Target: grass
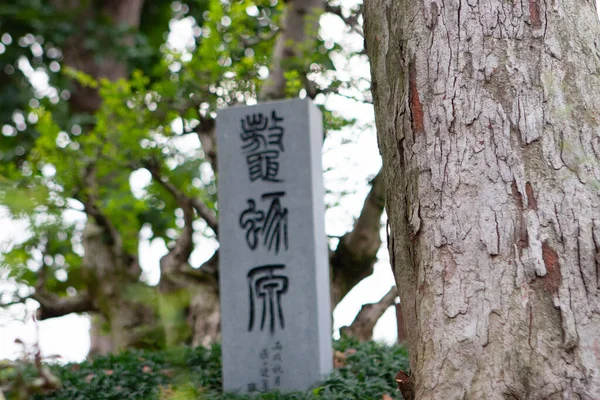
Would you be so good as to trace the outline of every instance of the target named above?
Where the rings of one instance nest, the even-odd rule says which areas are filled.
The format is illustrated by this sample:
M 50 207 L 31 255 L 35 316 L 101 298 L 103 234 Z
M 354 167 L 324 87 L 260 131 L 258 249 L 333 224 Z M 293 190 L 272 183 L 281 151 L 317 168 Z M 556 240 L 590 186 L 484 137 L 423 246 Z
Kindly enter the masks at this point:
M 352 339 L 344 338 L 334 343 L 336 368 L 321 385 L 306 392 L 292 393 L 256 393 L 245 395 L 223 393 L 221 387 L 220 346 L 216 345 L 208 349 L 200 348 L 181 348 L 157 352 L 134 350 L 115 355 L 97 357 L 88 362 L 51 367 L 51 372 L 60 379 L 62 387 L 48 393 L 32 395 L 29 399 L 94 400 L 162 399 L 183 400 L 193 399 L 220 400 L 280 399 L 284 400 L 341 399 L 402 399 L 393 377 L 398 371 L 408 369 L 407 351 L 401 346 L 387 346 L 373 342 L 359 342 Z M 31 368 L 24 373 L 25 378 L 34 379 L 35 369 Z M 7 399 L 16 398 L 9 391 Z

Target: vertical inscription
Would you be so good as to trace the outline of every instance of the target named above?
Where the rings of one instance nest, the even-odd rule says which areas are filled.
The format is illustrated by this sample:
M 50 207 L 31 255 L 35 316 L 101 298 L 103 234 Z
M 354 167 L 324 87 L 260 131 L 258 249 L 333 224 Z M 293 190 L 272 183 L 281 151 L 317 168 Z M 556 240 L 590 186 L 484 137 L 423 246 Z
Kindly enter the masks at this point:
M 258 113 L 247 115 L 241 119 L 241 149 L 246 162 L 250 182 L 260 181 L 267 182 L 276 190 L 278 185 L 284 182 L 280 176 L 280 164 L 284 147 L 284 119 L 273 110 L 269 115 Z M 288 232 L 288 209 L 282 204 L 287 192 L 274 190 L 261 194 L 259 205 L 256 198 L 247 198 L 247 208 L 241 210 L 239 217 L 239 225 L 243 232 L 248 248 L 253 251 L 262 248 L 271 253 L 278 254 L 282 251 L 287 251 L 289 247 Z M 288 291 L 289 281 L 284 264 L 270 264 L 251 268 L 247 274 L 249 303 L 248 331 L 268 331 L 272 337 L 276 332 L 285 330 L 285 317 L 281 299 Z M 248 391 L 260 390 L 265 391 L 281 386 L 281 376 L 283 372 L 281 360 L 282 345 L 278 340 L 272 348 L 266 347 L 261 349 L 259 354 L 260 364 L 260 381 L 248 385 Z
M 249 115 L 241 120 L 241 128 L 242 150 L 246 158 L 250 180 L 253 181 L 259 180 L 271 182 L 283 182 L 277 178 L 279 171 L 279 157 L 281 152 L 284 152 L 283 137 L 285 131 L 282 125 L 284 119 L 277 116 L 276 111 L 273 110 L 269 118 L 261 113 Z
M 220 263 L 219 280 L 222 321 L 223 387 L 225 391 L 250 392 L 304 390 L 315 385 L 331 368 L 331 340 L 327 241 L 324 230 L 321 146 L 323 137 L 322 116 L 317 106 L 305 98 L 244 107 L 234 107 L 218 111 L 217 121 L 218 159 L 219 165 Z
M 282 343 L 278 341 L 273 346 L 261 348 L 259 352 L 260 366 L 260 390 L 264 391 L 268 391 L 272 389 L 277 389 L 281 387 L 281 379 L 284 374 L 284 371 L 282 365 L 282 353 L 284 349 Z M 252 392 L 258 390 L 259 386 L 256 382 L 248 383 L 248 391 Z

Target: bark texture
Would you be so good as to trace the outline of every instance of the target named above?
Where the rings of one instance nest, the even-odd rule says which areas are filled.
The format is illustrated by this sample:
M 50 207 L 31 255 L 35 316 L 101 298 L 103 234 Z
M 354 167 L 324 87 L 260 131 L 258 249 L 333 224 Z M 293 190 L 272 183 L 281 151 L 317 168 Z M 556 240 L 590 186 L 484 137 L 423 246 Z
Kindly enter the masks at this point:
M 600 254 L 599 186 L 600 170 L 600 75 L 599 26 L 594 2 L 535 0 L 517 2 L 465 0 L 444 1 L 366 0 L 366 40 L 371 66 L 379 143 L 384 161 L 390 256 L 402 301 L 417 399 L 458 398 L 481 399 L 600 399 Z

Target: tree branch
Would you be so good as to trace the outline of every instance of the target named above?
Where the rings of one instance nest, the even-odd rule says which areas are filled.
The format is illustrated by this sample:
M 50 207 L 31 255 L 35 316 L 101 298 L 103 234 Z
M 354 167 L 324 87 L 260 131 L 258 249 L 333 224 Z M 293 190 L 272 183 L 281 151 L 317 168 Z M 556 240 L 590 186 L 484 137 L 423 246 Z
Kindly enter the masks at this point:
M 190 198 L 173 184 L 161 176 L 158 165 L 154 162 L 144 162 L 143 166 L 149 171 L 154 179 L 173 196 L 178 204 L 183 210 L 185 215 L 185 209 L 188 205 L 194 208 L 200 217 L 204 219 L 209 227 L 212 229 L 218 239 L 218 224 L 217 217 L 211 209 L 198 198 Z
M 337 16 L 344 21 L 351 31 L 356 33 L 363 37 L 364 37 L 364 33 L 361 25 L 359 21 L 360 16 L 363 14 L 363 5 L 361 4 L 359 8 L 348 17 L 344 16 L 342 11 L 342 7 L 338 5 L 334 6 L 327 3 L 325 7 L 325 12 L 333 14 Z
M 342 237 L 330 260 L 332 276 L 332 307 L 338 304 L 345 295 L 361 280 L 372 274 L 374 265 L 376 261 L 376 255 L 381 245 L 380 231 L 381 227 L 381 218 L 385 203 L 385 189 L 382 170 L 380 171 L 372 181 L 372 187 L 365 201 L 359 217 L 356 221 L 352 230 Z
M 93 217 L 99 227 L 105 231 L 116 254 L 121 256 L 123 253 L 122 242 L 121 237 L 118 231 L 107 216 L 102 212 L 98 206 L 98 201 L 96 195 L 98 189 L 98 185 L 96 179 L 96 168 L 95 164 L 90 164 L 85 169 L 83 173 L 83 181 L 86 193 L 85 197 L 81 197 L 76 194 L 73 197 L 81 202 L 84 206 L 84 211 L 89 215 Z
M 158 164 L 149 162 L 144 165 L 150 172 L 153 178 L 171 194 L 175 199 L 178 205 L 182 209 L 184 216 L 184 225 L 181 233 L 177 239 L 174 246 L 169 253 L 161 258 L 161 271 L 163 268 L 163 262 L 167 268 L 175 268 L 181 264 L 186 263 L 193 250 L 193 229 L 192 225 L 194 220 L 194 208 L 192 205 L 192 200 L 170 182 L 160 175 Z
M 191 200 L 191 204 L 196 211 L 199 215 L 201 217 L 205 220 L 207 224 L 214 232 L 217 239 L 219 235 L 218 228 L 218 223 L 217 218 L 212 210 L 203 202 L 197 198 L 193 198 L 189 200 Z
M 216 126 L 214 118 L 206 118 L 199 116 L 200 124 L 195 129 L 201 145 L 202 149 L 207 157 L 216 176 L 218 169 L 216 143 Z
M 173 248 L 169 251 L 167 255 L 163 256 L 160 261 L 161 269 L 163 273 L 168 269 L 172 270 L 179 269 L 179 266 L 187 263 L 194 247 L 193 238 L 193 227 L 194 215 L 193 208 L 188 200 L 184 202 L 180 202 L 179 205 L 183 210 L 185 223 L 179 236 L 176 240 Z
M 48 266 L 43 262 L 38 274 L 38 278 L 33 293 L 27 296 L 21 297 L 16 295 L 11 302 L 0 304 L 0 307 L 4 308 L 19 304 L 23 304 L 29 299 L 36 300 L 40 306 L 37 311 L 37 319 L 42 320 L 62 316 L 73 313 L 77 313 L 97 311 L 90 296 L 87 291 L 81 291 L 78 295 L 70 297 L 62 297 L 54 293 L 49 292 L 46 288 L 46 283 L 49 271 Z M 50 244 L 48 241 L 46 247 L 46 251 Z M 49 242 L 49 235 L 47 239 Z
M 355 319 L 349 327 L 343 327 L 340 329 L 340 333 L 346 335 L 356 337 L 361 341 L 371 340 L 373 335 L 373 330 L 377 322 L 389 307 L 393 305 L 398 294 L 396 286 L 393 286 L 385 296 L 378 302 L 363 305 L 360 310 Z
M 41 320 L 58 317 L 74 313 L 79 313 L 97 311 L 90 296 L 85 291 L 75 296 L 71 297 L 61 297 L 53 293 L 48 292 L 44 290 L 36 289 L 36 292 L 29 297 L 37 301 L 41 305 L 37 311 L 37 318 Z
M 169 275 L 168 278 L 172 280 L 176 280 L 182 277 L 185 279 L 185 283 L 182 282 L 181 287 L 193 281 L 204 282 L 208 280 L 218 282 L 219 250 L 216 250 L 214 254 L 198 268 L 193 268 L 186 263 L 176 271 L 178 273 Z
M 5 303 L 0 303 L 0 308 L 6 308 L 10 307 L 14 305 L 23 304 L 27 301 L 25 300 L 32 299 L 32 295 L 27 295 L 29 296 L 21 297 L 16 296 L 18 297 L 13 296 L 13 300 L 9 302 Z
M 208 274 L 214 276 L 217 280 L 218 282 L 219 274 L 219 250 L 216 250 L 214 254 L 207 261 L 203 263 L 199 269 L 201 271 L 203 271 Z
M 312 92 L 308 92 L 311 98 L 317 97 L 315 95 L 322 94 L 327 95 L 332 94 L 362 103 L 369 104 L 373 104 L 372 100 L 368 99 L 361 99 L 357 97 L 343 93 L 341 91 L 339 87 L 330 87 L 324 88 L 314 88 Z

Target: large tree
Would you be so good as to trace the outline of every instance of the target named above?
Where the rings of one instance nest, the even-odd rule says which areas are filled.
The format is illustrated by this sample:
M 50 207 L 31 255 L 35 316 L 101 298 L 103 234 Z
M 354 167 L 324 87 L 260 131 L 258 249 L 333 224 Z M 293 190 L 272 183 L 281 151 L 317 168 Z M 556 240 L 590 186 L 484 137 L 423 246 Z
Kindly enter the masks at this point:
M 38 318 L 43 319 L 84 312 L 92 315 L 92 352 L 107 352 L 129 347 L 184 343 L 208 344 L 219 337 L 218 250 L 203 265 L 190 265 L 192 250 L 218 237 L 216 186 L 215 110 L 248 101 L 293 97 L 302 92 L 313 98 L 332 93 L 357 96 L 352 80 L 339 79 L 330 57 L 340 46 L 324 42 L 318 36 L 318 21 L 323 12 L 333 13 L 348 23 L 348 30 L 360 32 L 359 17 L 361 9 L 347 10 L 321 0 L 253 1 L 88 0 L 29 1 L 0 6 L 0 23 L 3 44 L 0 59 L 0 95 L 3 136 L 0 146 L 0 195 L 15 217 L 28 218 L 30 239 L 13 247 L 2 259 L 15 280 L 32 288 L 28 296 L 3 296 L 5 306 L 32 298 L 39 303 Z M 338 240 L 331 252 L 332 302 L 334 307 L 356 284 L 372 273 L 380 243 L 380 221 L 383 208 L 383 179 L 377 175 L 353 229 Z M 139 237 L 149 231 L 152 238 L 163 238 L 169 250 L 160 260 L 161 280 L 155 288 L 141 281 Z M 194 40 L 181 52 L 168 48 L 169 21 L 193 20 Z M 129 180 L 132 173 L 144 171 L 153 179 L 141 195 L 132 193 Z M 350 124 L 324 109 L 329 131 Z M 64 216 L 74 210 L 84 214 L 85 224 L 75 224 Z M 49 86 L 40 94 L 34 74 L 49 77 Z M 197 140 L 198 146 L 187 152 L 176 144 L 183 140 Z M 371 316 L 361 329 L 368 334 L 377 319 Z
M 389 250 L 407 325 L 412 378 L 399 374 L 399 382 L 407 392 L 412 381 L 417 399 L 465 398 L 508 399 L 600 399 L 600 224 L 598 220 L 600 164 L 600 52 L 598 48 L 600 29 L 594 2 L 558 1 L 456 1 L 365 0 L 365 35 L 371 66 L 377 129 L 387 191 L 386 204 L 389 221 Z

